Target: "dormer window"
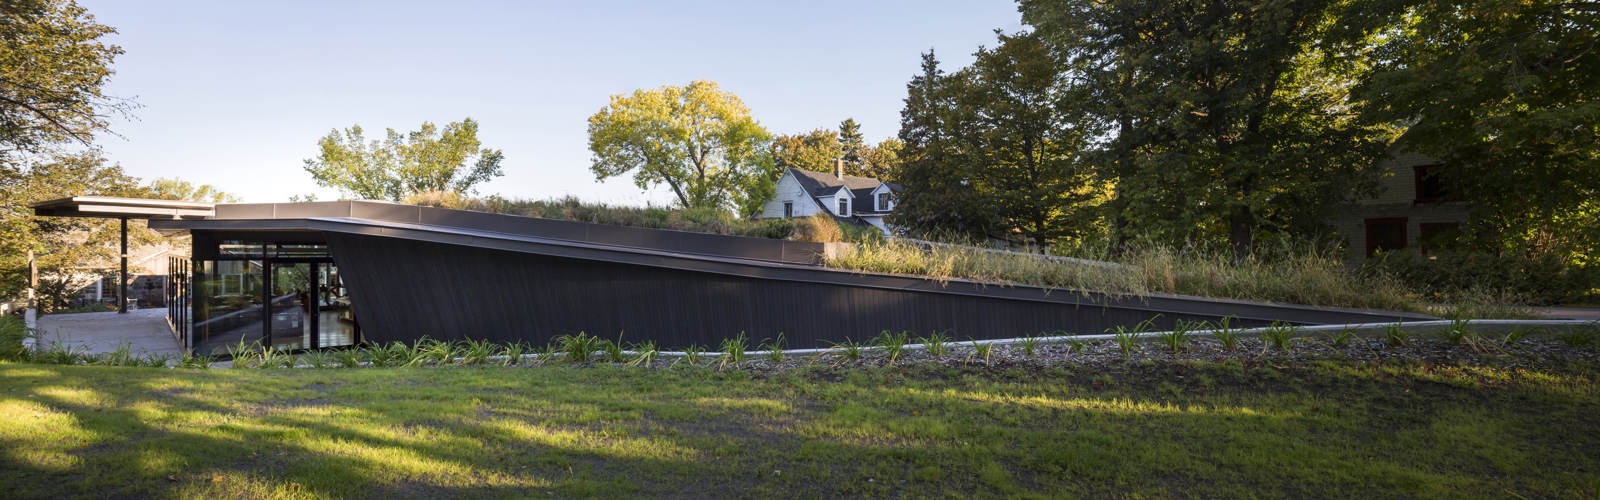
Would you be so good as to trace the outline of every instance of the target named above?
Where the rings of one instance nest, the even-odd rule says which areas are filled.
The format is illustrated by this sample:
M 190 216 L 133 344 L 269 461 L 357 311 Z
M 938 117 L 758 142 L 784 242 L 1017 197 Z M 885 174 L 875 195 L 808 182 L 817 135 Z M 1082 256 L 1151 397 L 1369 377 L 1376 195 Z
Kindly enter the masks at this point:
M 888 211 L 890 206 L 890 194 L 886 192 L 877 194 L 877 211 Z
M 841 216 L 849 216 L 849 199 L 841 197 L 838 203 L 838 214 Z

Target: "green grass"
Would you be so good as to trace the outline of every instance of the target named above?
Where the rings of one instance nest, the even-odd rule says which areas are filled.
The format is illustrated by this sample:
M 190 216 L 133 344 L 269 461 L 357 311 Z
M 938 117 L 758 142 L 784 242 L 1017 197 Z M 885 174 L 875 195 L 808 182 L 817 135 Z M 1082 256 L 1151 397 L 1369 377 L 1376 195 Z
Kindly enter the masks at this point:
M 1538 370 L 1423 364 L 1365 365 L 1333 361 L 1291 366 L 1185 363 L 1046 370 L 933 366 L 803 371 L 756 377 L 742 371 L 559 366 L 262 370 L 193 370 L 0 363 L 0 471 L 9 497 L 184 497 L 839 496 L 1326 497 L 1594 497 L 1600 490 L 1600 437 L 1591 427 L 1600 406 L 1600 370 L 1590 364 Z
M 1239 260 L 1220 253 L 1155 247 L 1132 248 L 1116 258 L 1122 267 L 1093 266 L 1061 262 L 1022 253 L 991 252 L 955 246 L 927 248 L 897 241 L 855 244 L 827 257 L 827 266 L 843 269 L 913 275 L 1104 292 L 1119 295 L 1139 295 L 1163 293 L 1324 306 L 1355 307 L 1424 312 L 1430 309 L 1418 295 L 1392 280 L 1351 273 L 1337 257 L 1313 251 L 1281 251 L 1269 256 Z M 1492 314 L 1502 311 L 1479 304 L 1461 314 Z

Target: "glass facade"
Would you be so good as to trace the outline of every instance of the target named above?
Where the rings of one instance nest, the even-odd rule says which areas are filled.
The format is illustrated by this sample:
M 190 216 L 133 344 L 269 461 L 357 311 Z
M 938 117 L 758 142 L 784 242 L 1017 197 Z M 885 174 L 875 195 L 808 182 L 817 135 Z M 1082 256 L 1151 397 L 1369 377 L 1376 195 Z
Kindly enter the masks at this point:
M 242 344 L 256 347 L 268 345 L 285 350 L 312 349 L 352 345 L 359 342 L 359 328 L 341 277 L 325 244 L 312 242 L 272 242 L 224 240 L 215 242 L 215 251 L 195 252 L 210 258 L 194 260 L 194 311 L 189 347 L 198 355 L 224 354 Z

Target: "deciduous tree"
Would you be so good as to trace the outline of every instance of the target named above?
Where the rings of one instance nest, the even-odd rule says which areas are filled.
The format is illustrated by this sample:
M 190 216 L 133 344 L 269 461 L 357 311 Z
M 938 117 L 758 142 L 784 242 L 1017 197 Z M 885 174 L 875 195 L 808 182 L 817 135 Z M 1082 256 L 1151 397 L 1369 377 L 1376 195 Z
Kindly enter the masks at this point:
M 121 48 L 102 39 L 115 31 L 112 27 L 100 24 L 86 10 L 70 0 L 6 0 L 0 3 L 0 162 L 13 161 L 18 154 L 29 154 L 68 141 L 90 146 L 95 133 L 106 130 L 110 116 L 129 112 L 135 106 L 131 101 L 106 95 L 102 90 L 112 71 L 111 66 L 116 57 L 124 52 Z
M 442 131 L 430 122 L 424 122 L 419 130 L 403 134 L 388 128 L 384 142 L 365 140 L 361 126 L 356 125 L 342 131 L 336 130 L 318 141 L 319 157 L 305 160 L 305 168 L 319 184 L 359 198 L 398 201 L 406 195 L 427 191 L 468 193 L 477 185 L 503 174 L 500 165 L 504 155 L 501 151 L 483 147 L 477 136 L 478 123 L 469 117 L 462 121 L 447 124 Z
M 695 81 L 686 86 L 665 86 L 649 90 L 639 90 L 629 95 L 612 95 L 610 104 L 589 118 L 589 146 L 593 156 L 591 169 L 600 180 L 632 173 L 635 184 L 643 189 L 666 183 L 683 207 L 717 207 L 735 210 L 742 214 L 754 213 L 770 194 L 773 183 L 773 160 L 767 149 L 772 137 L 751 115 L 744 103 L 733 93 L 721 90 L 715 82 Z

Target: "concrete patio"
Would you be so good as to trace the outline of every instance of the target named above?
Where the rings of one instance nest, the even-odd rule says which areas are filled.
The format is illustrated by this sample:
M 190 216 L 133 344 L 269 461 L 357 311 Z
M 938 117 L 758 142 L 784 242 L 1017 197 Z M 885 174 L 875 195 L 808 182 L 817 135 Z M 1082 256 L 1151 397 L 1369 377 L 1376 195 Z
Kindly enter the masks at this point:
M 126 314 L 110 312 L 84 313 L 40 316 L 37 321 L 39 348 L 47 348 L 50 344 L 79 346 L 90 354 L 107 353 L 116 350 L 120 344 L 126 342 L 134 354 L 166 354 L 180 356 L 182 352 L 165 319 L 166 311 L 163 307 L 130 311 Z

